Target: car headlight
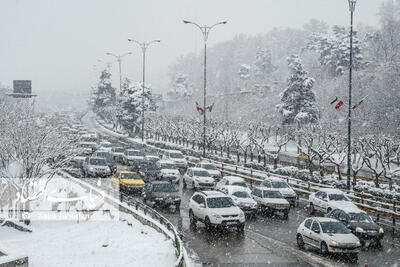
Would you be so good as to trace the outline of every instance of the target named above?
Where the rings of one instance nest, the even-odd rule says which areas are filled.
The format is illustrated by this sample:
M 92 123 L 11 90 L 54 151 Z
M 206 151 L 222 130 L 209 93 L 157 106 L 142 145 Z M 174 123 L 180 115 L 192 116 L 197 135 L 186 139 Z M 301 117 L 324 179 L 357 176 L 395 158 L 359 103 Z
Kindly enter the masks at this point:
M 92 167 L 90 167 L 89 170 L 92 171 L 95 169 Z
M 379 233 L 384 233 L 384 230 L 381 226 L 379 229 Z
M 144 172 L 143 171 L 139 171 L 140 174 L 143 175 L 144 175 Z
M 330 243 L 335 246 L 338 246 L 339 244 L 337 241 L 333 240 L 331 240 Z
M 109 172 L 111 171 L 109 167 L 107 167 L 106 171 Z
M 361 243 L 358 239 L 355 244 L 358 246 L 362 245 L 361 244 Z
M 356 227 L 356 232 L 364 232 L 364 229 L 361 227 Z
M 221 219 L 222 217 L 218 214 L 214 214 L 216 213 L 212 214 L 212 216 L 216 219 Z
M 161 201 L 165 199 L 161 198 L 154 198 L 154 200 L 161 200 Z

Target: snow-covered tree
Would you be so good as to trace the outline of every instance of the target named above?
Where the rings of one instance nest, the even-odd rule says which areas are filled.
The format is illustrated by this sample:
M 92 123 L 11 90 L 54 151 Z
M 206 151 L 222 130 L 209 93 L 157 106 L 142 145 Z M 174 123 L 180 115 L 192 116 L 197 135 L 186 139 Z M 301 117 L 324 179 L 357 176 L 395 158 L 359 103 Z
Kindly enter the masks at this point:
M 277 69 L 277 67 L 273 65 L 272 60 L 272 53 L 270 49 L 263 48 L 259 48 L 256 53 L 256 58 L 254 63 L 255 67 L 255 74 L 256 78 L 261 79 L 265 79 L 267 75 L 271 73 Z
M 136 83 L 132 84 L 127 78 L 123 80 L 122 90 L 118 98 L 118 116 L 120 123 L 125 130 L 131 135 L 138 134 L 141 130 L 142 110 L 142 104 L 143 88 L 141 83 Z M 144 98 L 144 111 L 157 109 L 151 96 L 151 91 L 149 87 L 145 87 Z
M 97 87 L 92 94 L 92 108 L 95 113 L 103 119 L 106 119 L 108 115 L 106 115 L 107 111 L 107 108 L 114 105 L 116 101 L 116 92 L 114 87 L 112 87 L 111 80 L 111 73 L 106 69 L 101 72 L 100 79 Z
M 283 118 L 282 124 L 288 124 L 299 123 L 304 124 L 317 122 L 319 118 L 319 112 L 316 106 L 315 94 L 312 89 L 314 84 L 314 79 L 308 76 L 308 74 L 304 69 L 302 63 L 297 55 L 293 55 L 287 58 L 290 72 L 290 76 L 287 80 L 287 87 L 280 95 L 282 103 L 277 105 L 278 111 L 282 114 Z
M 349 31 L 343 27 L 335 25 L 332 29 L 333 34 L 319 33 L 315 33 L 310 36 L 309 42 L 305 48 L 316 51 L 319 55 L 319 60 L 321 65 L 327 67 L 329 72 L 333 75 L 336 76 L 344 74 L 345 70 L 349 68 L 350 50 L 350 44 Z M 361 43 L 357 36 L 357 32 L 353 31 L 353 61 L 352 65 L 355 70 L 362 68 L 365 65 L 361 51 Z

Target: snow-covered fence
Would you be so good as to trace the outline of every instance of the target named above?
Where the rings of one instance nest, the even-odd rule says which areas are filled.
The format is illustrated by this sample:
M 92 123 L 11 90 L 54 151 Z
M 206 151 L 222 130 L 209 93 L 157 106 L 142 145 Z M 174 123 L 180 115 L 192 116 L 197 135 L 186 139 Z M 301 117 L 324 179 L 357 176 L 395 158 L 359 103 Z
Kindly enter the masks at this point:
M 120 202 L 109 194 L 106 194 L 105 197 L 111 202 L 119 206 L 121 210 L 130 214 L 142 223 L 149 226 L 162 233 L 173 241 L 176 251 L 177 258 L 175 266 L 178 267 L 190 266 L 190 262 L 185 249 L 181 240 L 180 235 L 171 222 L 159 213 L 153 209 L 130 196 L 121 192 L 117 192 L 120 194 Z M 64 172 L 60 172 L 60 175 L 71 179 L 75 182 L 86 188 L 88 187 L 94 190 L 99 191 L 98 187 L 92 185 L 86 182 L 81 180 L 74 177 L 68 173 Z M 106 188 L 101 188 L 106 190 L 110 193 L 112 189 L 108 187 Z

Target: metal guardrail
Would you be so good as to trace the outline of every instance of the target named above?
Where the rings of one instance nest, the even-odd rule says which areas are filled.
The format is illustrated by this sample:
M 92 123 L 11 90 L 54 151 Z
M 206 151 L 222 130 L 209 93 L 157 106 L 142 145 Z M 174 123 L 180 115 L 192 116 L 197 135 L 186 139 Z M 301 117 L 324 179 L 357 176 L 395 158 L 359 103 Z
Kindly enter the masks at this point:
M 138 201 L 131 196 L 125 193 L 116 190 L 112 188 L 101 185 L 96 185 L 97 179 L 91 180 L 85 180 L 85 182 L 92 181 L 92 182 L 87 184 L 95 187 L 99 187 L 103 190 L 107 191 L 110 196 L 110 192 L 119 194 L 120 200 L 137 211 L 142 211 L 144 215 L 156 220 L 169 231 L 173 234 L 174 240 L 173 240 L 176 251 L 177 258 L 175 266 L 178 267 L 186 267 L 190 266 L 187 259 L 187 256 L 185 257 L 186 252 L 183 245 L 181 238 L 181 234 L 177 231 L 172 223 L 167 219 L 159 213 L 150 207 Z M 66 173 L 75 179 L 79 179 L 79 177 L 76 177 L 76 174 L 72 174 L 68 172 Z

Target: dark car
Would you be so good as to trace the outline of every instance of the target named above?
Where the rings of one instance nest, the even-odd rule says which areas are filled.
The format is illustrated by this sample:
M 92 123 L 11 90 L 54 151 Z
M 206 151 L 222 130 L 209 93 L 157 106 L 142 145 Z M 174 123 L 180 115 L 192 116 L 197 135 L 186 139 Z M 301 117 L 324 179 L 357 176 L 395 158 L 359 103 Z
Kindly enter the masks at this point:
M 104 151 L 97 151 L 92 155 L 96 157 L 105 159 L 105 160 L 110 168 L 110 170 L 114 173 L 116 172 L 117 166 L 117 165 L 114 159 L 112 154 L 110 152 Z
M 143 161 L 139 161 L 135 162 L 132 168 L 133 171 L 136 171 L 142 174 L 144 181 L 148 182 L 150 181 L 159 180 L 161 176 L 161 172 L 160 167 L 155 163 L 157 162 L 141 160 Z
M 382 227 L 375 223 L 367 213 L 358 209 L 350 208 L 348 209 L 335 209 L 330 212 L 327 216 L 328 217 L 336 219 L 342 222 L 352 233 L 358 237 L 363 244 L 367 242 L 374 242 L 378 245 L 380 245 L 380 242 L 384 235 L 384 231 Z
M 152 207 L 158 207 L 165 208 L 174 205 L 178 210 L 181 202 L 181 197 L 177 189 L 173 185 L 166 181 L 155 181 L 145 185 L 143 193 L 144 202 Z

